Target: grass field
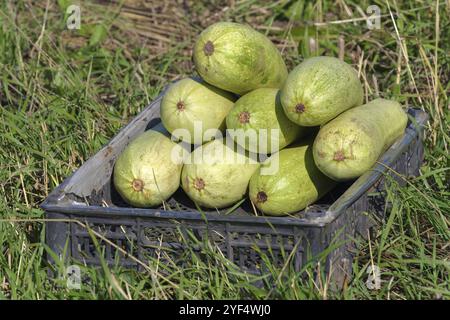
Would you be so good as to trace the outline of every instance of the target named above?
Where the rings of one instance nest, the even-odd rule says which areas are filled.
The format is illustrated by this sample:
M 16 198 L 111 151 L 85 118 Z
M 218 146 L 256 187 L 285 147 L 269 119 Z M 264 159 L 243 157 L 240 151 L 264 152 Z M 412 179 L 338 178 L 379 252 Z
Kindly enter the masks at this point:
M 109 5 L 104 1 L 81 1 L 81 30 L 67 30 L 65 12 L 71 0 L 45 1 L 19 0 L 0 3 L 0 214 L 0 299 L 159 299 L 182 298 L 215 299 L 221 298 L 298 299 L 450 299 L 450 215 L 449 164 L 450 26 L 450 1 L 381 0 L 365 1 L 342 0 L 336 1 L 256 1 L 252 0 L 218 1 L 116 1 Z M 220 19 L 247 23 L 270 37 L 281 50 L 290 69 L 306 57 L 317 55 L 339 56 L 359 70 L 365 89 L 366 101 L 378 96 L 397 100 L 406 105 L 424 109 L 430 117 L 425 136 L 426 152 L 420 177 L 412 180 L 404 187 L 391 186 L 388 192 L 392 206 L 376 237 L 361 243 L 354 265 L 355 276 L 341 292 L 330 292 L 326 279 L 316 282 L 312 276 L 303 278 L 289 271 L 274 269 L 275 281 L 260 288 L 252 284 L 252 277 L 240 273 L 212 248 L 203 262 L 187 251 L 188 265 L 184 268 L 151 262 L 146 272 L 139 273 L 116 268 L 83 268 L 83 273 L 89 275 L 90 281 L 77 290 L 66 288 L 64 280 L 47 279 L 47 268 L 41 259 L 46 252 L 40 202 L 61 182 L 99 149 L 154 98 L 169 81 L 195 73 L 191 59 L 195 37 L 204 27 Z M 381 268 L 381 289 L 369 290 L 366 285 L 367 268 L 373 263 Z M 370 30 L 364 19 L 369 5 L 377 5 L 381 10 L 380 27 Z

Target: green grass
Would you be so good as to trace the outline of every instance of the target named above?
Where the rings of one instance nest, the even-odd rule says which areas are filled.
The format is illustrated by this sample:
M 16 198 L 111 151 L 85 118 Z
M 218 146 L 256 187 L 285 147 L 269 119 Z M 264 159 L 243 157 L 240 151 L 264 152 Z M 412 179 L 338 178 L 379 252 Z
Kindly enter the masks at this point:
M 70 1 L 36 2 L 22 0 L 0 4 L 0 192 L 0 298 L 15 299 L 130 299 L 202 298 L 357 299 L 450 299 L 450 223 L 449 160 L 450 28 L 450 5 L 444 1 L 338 1 L 311 1 L 293 7 L 294 1 L 195 1 L 188 9 L 170 2 L 158 19 L 164 23 L 157 24 L 150 18 L 136 18 L 137 29 L 130 25 L 131 17 L 119 13 L 119 5 L 106 7 L 83 1 L 81 31 L 70 31 L 65 28 L 64 8 Z M 309 55 L 339 55 L 359 69 L 368 100 L 378 96 L 396 99 L 406 106 L 424 109 L 431 117 L 424 136 L 426 150 L 420 178 L 410 179 L 404 188 L 393 182 L 388 190 L 388 197 L 392 204 L 376 236 L 367 241 L 360 241 L 357 257 L 353 264 L 355 276 L 341 292 L 330 291 L 326 278 L 312 276 L 319 266 L 312 263 L 305 268 L 306 277 L 302 278 L 288 268 L 271 268 L 274 280 L 262 279 L 263 287 L 255 286 L 256 278 L 240 272 L 213 247 L 206 245 L 202 261 L 190 249 L 185 254 L 186 265 L 182 268 L 171 262 L 151 261 L 143 272 L 134 272 L 117 267 L 96 269 L 81 267 L 90 280 L 79 290 L 67 289 L 64 280 L 49 279 L 42 258 L 47 250 L 44 244 L 43 212 L 38 206 L 54 188 L 113 137 L 115 133 L 145 107 L 171 80 L 194 73 L 190 55 L 195 36 L 206 25 L 221 19 L 249 23 L 271 37 L 282 51 L 290 69 Z M 360 18 L 368 6 L 376 3 L 383 13 L 380 30 L 368 30 L 364 21 L 345 21 Z M 366 285 L 368 265 L 380 266 L 382 283 L 380 290 L 369 290 Z M 139 6 L 140 1 L 126 1 L 127 7 Z M 61 262 L 55 269 L 65 270 Z M 165 14 L 176 19 L 163 18 Z

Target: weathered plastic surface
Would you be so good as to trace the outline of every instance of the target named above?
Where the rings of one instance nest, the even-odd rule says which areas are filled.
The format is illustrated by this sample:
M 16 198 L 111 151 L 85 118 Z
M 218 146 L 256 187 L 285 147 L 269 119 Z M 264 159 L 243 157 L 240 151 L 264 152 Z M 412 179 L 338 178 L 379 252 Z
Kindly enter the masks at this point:
M 382 192 L 386 173 L 403 184 L 403 179 L 391 172 L 396 172 L 404 177 L 417 176 L 423 157 L 421 134 L 428 116 L 421 110 L 409 109 L 410 121 L 404 135 L 387 150 L 372 169 L 352 183 L 342 184 L 318 203 L 300 212 L 294 217 L 274 217 L 254 216 L 250 205 L 246 202 L 231 214 L 223 214 L 227 211 L 205 211 L 202 215 L 182 192 L 177 192 L 169 201 L 165 208 L 140 209 L 128 207 L 115 192 L 111 179 L 115 159 L 129 142 L 138 134 L 149 128 L 165 131 L 159 122 L 159 97 L 115 136 L 111 141 L 52 192 L 42 205 L 47 218 L 60 220 L 47 222 L 46 242 L 51 249 L 61 257 L 65 246 L 68 245 L 65 257 L 83 263 L 96 265 L 100 263 L 98 252 L 87 230 L 82 225 L 69 221 L 77 220 L 89 226 L 109 241 L 99 239 L 107 262 L 112 263 L 119 257 L 123 266 L 140 267 L 135 258 L 145 262 L 149 257 L 164 256 L 163 251 L 170 253 L 171 257 L 181 256 L 184 251 L 181 236 L 189 234 L 198 239 L 208 239 L 219 247 L 223 254 L 242 268 L 251 272 L 262 270 L 262 259 L 255 246 L 275 263 L 283 263 L 292 251 L 293 265 L 297 271 L 308 261 L 334 243 L 342 243 L 328 255 L 326 268 L 337 284 L 351 276 L 351 270 L 353 239 L 359 236 L 366 237 L 375 219 L 383 218 L 385 205 Z M 127 251 L 127 256 L 118 252 L 117 247 Z

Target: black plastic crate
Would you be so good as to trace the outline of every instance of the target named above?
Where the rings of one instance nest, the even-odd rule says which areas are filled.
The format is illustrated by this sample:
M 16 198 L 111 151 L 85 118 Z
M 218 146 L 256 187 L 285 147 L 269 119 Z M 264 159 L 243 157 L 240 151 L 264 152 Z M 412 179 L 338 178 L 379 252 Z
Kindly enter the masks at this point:
M 175 258 L 182 257 L 187 239 L 200 239 L 198 243 L 191 243 L 194 248 L 201 252 L 202 240 L 207 239 L 221 250 L 224 255 L 248 272 L 260 272 L 264 268 L 260 253 L 268 255 L 273 263 L 283 264 L 288 255 L 297 271 L 306 263 L 334 243 L 340 244 L 327 255 L 326 268 L 335 282 L 341 283 L 345 277 L 350 277 L 354 239 L 367 236 L 376 219 L 384 219 L 385 203 L 383 193 L 385 175 L 390 175 L 400 183 L 405 183 L 393 171 L 405 177 L 417 176 L 423 157 L 422 131 L 428 117 L 422 110 L 409 109 L 410 120 L 404 135 L 387 150 L 371 170 L 353 182 L 341 184 L 316 204 L 311 206 L 291 217 L 274 217 L 254 216 L 247 201 L 230 214 L 223 214 L 228 210 L 198 212 L 192 202 L 179 190 L 168 202 L 168 206 L 150 209 L 130 208 L 120 198 L 114 188 L 111 178 L 115 160 L 127 144 L 138 134 L 150 128 L 156 129 L 161 128 L 159 114 L 160 96 L 124 128 L 103 148 L 53 191 L 42 205 L 48 220 L 46 227 L 46 243 L 61 258 L 89 265 L 99 265 L 101 253 L 109 264 L 118 260 L 121 265 L 129 267 L 142 267 L 138 260 L 145 263 L 150 256 L 164 259 L 166 253 Z M 98 234 L 102 253 L 98 251 L 87 229 L 77 221 L 87 225 Z

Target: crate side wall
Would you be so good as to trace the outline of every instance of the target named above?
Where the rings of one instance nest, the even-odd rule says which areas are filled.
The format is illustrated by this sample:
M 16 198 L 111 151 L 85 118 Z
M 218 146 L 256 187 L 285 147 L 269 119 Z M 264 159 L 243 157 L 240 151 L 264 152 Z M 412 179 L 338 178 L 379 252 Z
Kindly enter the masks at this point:
M 322 236 L 325 248 L 331 246 L 337 245 L 337 248 L 333 250 L 327 259 L 327 272 L 331 272 L 335 285 L 340 287 L 347 281 L 351 279 L 352 263 L 354 259 L 357 248 L 357 241 L 362 239 L 366 240 L 375 236 L 376 227 L 379 226 L 386 217 L 386 213 L 389 209 L 389 203 L 386 203 L 386 196 L 385 192 L 389 180 L 385 176 L 381 176 L 368 192 L 363 195 L 347 209 L 344 214 L 339 215 L 337 219 L 323 229 L 324 234 Z M 403 187 L 406 183 L 406 179 L 419 176 L 420 166 L 423 160 L 423 144 L 418 134 L 408 147 L 396 161 L 390 170 L 387 171 L 386 175 Z

